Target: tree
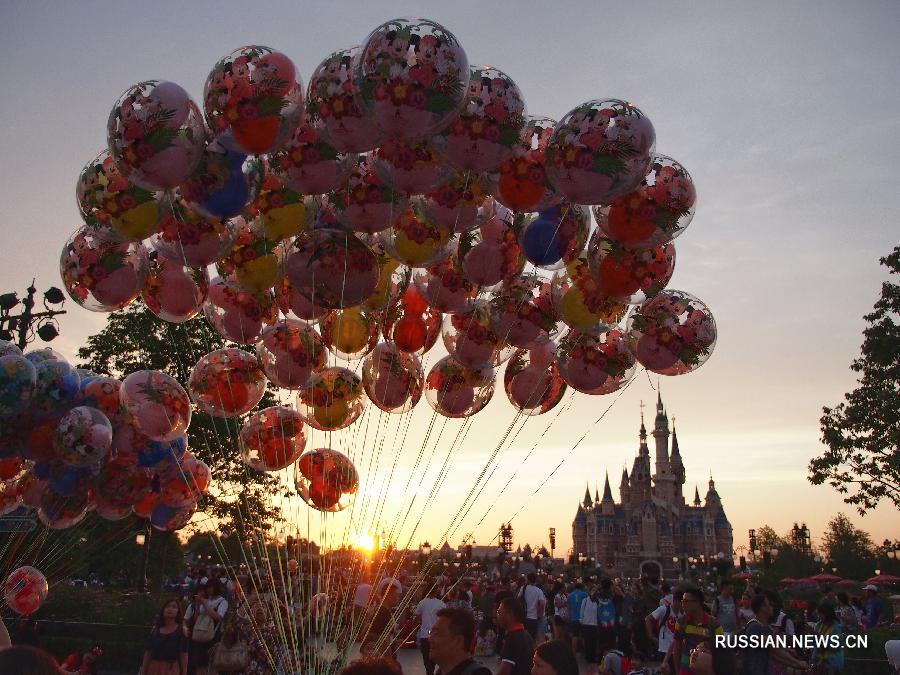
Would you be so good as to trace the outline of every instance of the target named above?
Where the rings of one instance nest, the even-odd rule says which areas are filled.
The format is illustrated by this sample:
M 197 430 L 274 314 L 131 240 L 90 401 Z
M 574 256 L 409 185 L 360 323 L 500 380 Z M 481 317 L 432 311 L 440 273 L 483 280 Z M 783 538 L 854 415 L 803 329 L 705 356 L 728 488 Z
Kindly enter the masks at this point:
M 89 337 L 86 346 L 79 349 L 78 356 L 83 362 L 81 366 L 97 373 L 122 378 L 137 370 L 150 369 L 164 371 L 185 385 L 193 365 L 203 354 L 225 347 L 246 347 L 225 342 L 204 319 L 195 319 L 184 324 L 171 324 L 159 320 L 139 301 L 124 309 L 110 314 L 102 331 Z M 195 409 L 188 432 L 188 446 L 195 455 L 209 465 L 215 486 L 210 495 L 203 497 L 197 508 L 213 518 L 222 536 L 236 535 L 242 540 L 248 540 L 254 530 L 267 530 L 273 520 L 280 518 L 280 510 L 271 498 L 282 491 L 277 479 L 269 474 L 253 471 L 244 465 L 238 453 L 240 422 L 214 418 Z M 265 406 L 278 404 L 271 391 L 267 391 L 260 405 Z
M 838 575 L 855 578 L 866 578 L 874 574 L 875 564 L 875 548 L 868 533 L 855 527 L 845 514 L 838 514 L 827 525 L 822 538 L 822 546 L 831 567 L 836 568 Z
M 810 461 L 808 479 L 816 486 L 827 482 L 840 493 L 845 495 L 844 501 L 856 507 L 861 515 L 874 507 L 884 498 L 900 508 L 900 327 L 896 318 L 900 315 L 900 285 L 889 280 L 882 284 L 881 296 L 874 306 L 874 311 L 864 317 L 866 324 L 860 358 L 853 361 L 850 369 L 860 374 L 857 388 L 845 395 L 845 401 L 834 408 L 825 407 L 820 421 L 825 452 Z M 891 275 L 900 274 L 900 245 L 879 261 L 889 269 Z

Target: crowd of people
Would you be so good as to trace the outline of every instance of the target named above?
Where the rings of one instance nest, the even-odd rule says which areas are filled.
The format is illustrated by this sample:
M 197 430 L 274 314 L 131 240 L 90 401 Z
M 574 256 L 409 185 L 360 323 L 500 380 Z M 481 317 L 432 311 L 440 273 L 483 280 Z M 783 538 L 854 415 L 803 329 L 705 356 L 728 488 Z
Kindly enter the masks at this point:
M 418 647 L 426 675 L 578 675 L 580 671 L 600 675 L 729 675 L 777 675 L 801 672 L 841 673 L 846 655 L 840 646 L 806 650 L 774 648 L 758 641 L 738 650 L 717 644 L 716 636 L 856 635 L 893 620 L 875 586 L 866 586 L 863 599 L 825 588 L 819 603 L 785 603 L 777 592 L 749 584 L 739 597 L 731 580 L 724 579 L 713 593 L 687 582 L 674 587 L 654 579 L 567 578 L 535 573 L 505 576 L 429 574 L 399 567 L 390 573 L 365 566 L 320 569 L 291 562 L 284 568 L 249 571 L 225 568 L 194 568 L 167 585 L 173 594 L 159 609 L 138 671 L 142 675 L 271 675 L 337 668 L 357 648 L 360 659 L 343 669 L 344 675 L 400 675 L 399 649 Z M 72 654 L 51 672 L 90 675 L 103 651 L 97 646 L 81 654 Z M 44 673 L 39 669 L 4 670 L 0 672 Z M 13 654 L 2 651 L 0 665 Z M 889 643 L 888 656 L 900 649 Z M 38 662 L 30 651 L 23 658 Z

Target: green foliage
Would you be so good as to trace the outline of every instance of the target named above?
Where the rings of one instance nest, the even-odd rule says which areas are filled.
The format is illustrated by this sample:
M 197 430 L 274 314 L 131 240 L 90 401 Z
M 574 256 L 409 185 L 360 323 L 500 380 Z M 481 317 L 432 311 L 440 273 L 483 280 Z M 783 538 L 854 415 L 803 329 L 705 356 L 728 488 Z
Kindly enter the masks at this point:
M 171 324 L 159 320 L 142 303 L 134 303 L 123 310 L 110 314 L 102 331 L 88 338 L 87 345 L 77 351 L 82 366 L 98 373 L 122 378 L 137 370 L 150 369 L 163 371 L 178 379 L 185 387 L 192 368 L 199 358 L 208 352 L 226 347 L 249 348 L 225 342 L 204 319 L 198 318 L 184 324 Z M 195 409 L 188 433 L 188 448 L 210 467 L 214 483 L 212 493 L 202 499 L 198 509 L 215 519 L 222 534 L 237 532 L 244 536 L 251 530 L 266 529 L 280 517 L 280 509 L 271 502 L 280 489 L 277 479 L 265 473 L 253 471 L 241 462 L 239 450 L 240 421 L 214 418 Z M 272 390 L 265 394 L 260 406 L 277 405 Z
M 874 311 L 864 317 L 867 323 L 860 357 L 853 361 L 850 368 L 860 375 L 857 388 L 845 395 L 844 402 L 833 408 L 825 407 L 820 421 L 825 453 L 810 460 L 808 479 L 815 485 L 827 483 L 844 495 L 844 501 L 855 506 L 862 515 L 885 498 L 900 508 L 900 324 L 900 285 L 889 280 L 882 284 L 881 298 L 874 304 Z M 900 274 L 900 246 L 896 246 L 892 253 L 880 260 L 892 275 Z
M 822 537 L 822 546 L 831 567 L 836 567 L 838 575 L 849 578 L 864 579 L 873 575 L 876 567 L 875 549 L 869 534 L 855 527 L 844 514 L 839 514 L 828 523 Z

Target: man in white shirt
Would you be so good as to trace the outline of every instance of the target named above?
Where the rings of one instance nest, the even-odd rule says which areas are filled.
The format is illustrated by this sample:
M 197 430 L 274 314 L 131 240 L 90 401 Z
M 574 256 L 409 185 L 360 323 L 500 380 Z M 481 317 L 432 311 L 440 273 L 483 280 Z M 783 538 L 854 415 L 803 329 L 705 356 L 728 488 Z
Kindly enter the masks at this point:
M 416 618 L 419 625 L 417 633 L 417 640 L 427 675 L 434 675 L 436 663 L 430 659 L 430 651 L 429 634 L 437 619 L 437 613 L 447 605 L 437 597 L 437 589 L 432 587 L 425 598 L 419 601 L 415 609 Z
M 539 618 L 544 615 L 546 607 L 546 598 L 543 592 L 536 584 L 537 578 L 536 574 L 532 572 L 527 577 L 527 582 L 520 592 L 519 597 L 523 602 L 525 609 L 525 615 L 524 626 L 531 636 L 533 640 L 536 639 L 537 628 Z
M 667 656 L 674 639 L 674 633 L 675 623 L 682 611 L 680 594 L 675 593 L 672 597 L 671 605 L 661 604 L 645 618 L 645 624 L 647 628 L 647 633 L 652 642 L 657 643 L 657 659 L 664 662 L 671 657 Z

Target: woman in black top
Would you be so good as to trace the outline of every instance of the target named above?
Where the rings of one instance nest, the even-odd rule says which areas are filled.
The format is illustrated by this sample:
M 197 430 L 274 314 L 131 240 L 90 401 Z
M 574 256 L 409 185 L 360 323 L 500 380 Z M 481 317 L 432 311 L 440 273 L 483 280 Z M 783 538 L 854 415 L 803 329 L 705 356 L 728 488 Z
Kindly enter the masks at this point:
M 152 630 L 139 675 L 185 675 L 187 667 L 189 640 L 183 632 L 182 621 L 183 614 L 180 600 L 174 598 L 167 601 L 160 610 L 156 624 Z

